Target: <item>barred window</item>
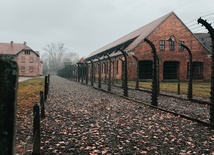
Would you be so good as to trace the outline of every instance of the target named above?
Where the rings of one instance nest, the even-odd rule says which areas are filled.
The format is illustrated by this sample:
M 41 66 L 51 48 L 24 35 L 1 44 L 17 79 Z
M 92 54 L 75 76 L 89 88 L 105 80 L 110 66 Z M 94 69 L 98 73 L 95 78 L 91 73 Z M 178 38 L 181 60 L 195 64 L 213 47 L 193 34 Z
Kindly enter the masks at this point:
M 184 41 L 179 41 L 179 51 L 184 51 L 184 47 L 180 45 L 184 43 Z
M 21 58 L 21 62 L 24 63 L 25 61 L 25 57 L 23 55 Z
M 102 74 L 105 73 L 105 65 L 106 64 L 102 63 Z
M 21 72 L 25 72 L 25 66 L 21 66 Z
M 170 41 L 169 44 L 169 49 L 170 51 L 174 51 L 174 41 Z
M 25 51 L 26 56 L 27 55 L 30 55 L 30 51 Z
M 116 63 L 116 74 L 120 73 L 119 72 L 119 60 L 117 60 Z
M 33 66 L 29 66 L 29 72 L 33 72 Z
M 193 62 L 192 65 L 192 75 L 193 79 L 203 79 L 203 62 Z M 187 77 L 189 80 L 188 72 L 189 74 L 189 63 L 188 61 L 187 70 Z
M 164 51 L 165 49 L 165 41 L 164 40 L 160 40 L 160 45 L 159 43 L 160 51 Z
M 30 57 L 30 63 L 33 63 L 34 62 L 33 57 Z

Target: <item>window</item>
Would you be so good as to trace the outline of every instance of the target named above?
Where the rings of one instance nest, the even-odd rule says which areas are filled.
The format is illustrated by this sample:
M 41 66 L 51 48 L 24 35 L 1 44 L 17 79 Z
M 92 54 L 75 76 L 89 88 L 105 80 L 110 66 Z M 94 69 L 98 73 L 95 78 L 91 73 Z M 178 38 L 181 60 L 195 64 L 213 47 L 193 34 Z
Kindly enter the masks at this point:
M 103 74 L 103 63 L 100 63 L 101 67 L 101 74 Z
M 203 79 L 203 62 L 193 62 L 192 65 L 192 75 L 193 79 Z M 189 64 L 188 62 L 187 71 L 187 78 L 190 78 L 188 76 L 189 68 Z
M 180 45 L 179 46 L 179 51 L 184 51 L 184 47 Z M 179 44 L 183 44 L 185 42 L 183 41 L 179 41 Z
M 118 75 L 119 71 L 119 60 L 117 60 L 116 63 L 116 72 Z
M 25 72 L 25 66 L 21 66 L 21 72 Z
M 102 64 L 102 70 L 101 68 L 102 72 L 101 71 L 102 75 L 104 72 L 104 68 L 105 66 L 103 62 Z
M 165 41 L 164 40 L 160 40 L 160 44 L 159 48 L 160 46 L 160 51 L 164 51 L 165 49 Z
M 30 51 L 25 51 L 26 56 L 27 55 L 30 55 Z
M 176 61 L 165 61 L 163 65 L 163 79 L 166 80 L 177 80 L 179 79 L 179 75 L 180 69 L 179 71 L 180 66 L 180 62 Z
M 21 62 L 24 63 L 25 61 L 25 57 L 23 55 L 21 58 Z
M 105 74 L 109 73 L 108 72 L 108 62 L 106 62 L 105 65 Z
M 106 62 L 105 70 L 105 74 L 108 74 L 108 62 Z
M 33 66 L 29 66 L 29 72 L 32 73 L 33 71 Z
M 169 41 L 169 49 L 170 51 L 174 51 L 174 41 Z
M 35 62 L 33 61 L 33 57 L 30 57 L 30 61 L 29 59 L 30 63 L 31 63 Z
M 152 79 L 152 72 L 153 62 L 149 60 L 142 60 L 144 61 L 141 60 L 137 63 L 139 63 L 139 71 L 138 69 L 139 73 L 139 79 Z

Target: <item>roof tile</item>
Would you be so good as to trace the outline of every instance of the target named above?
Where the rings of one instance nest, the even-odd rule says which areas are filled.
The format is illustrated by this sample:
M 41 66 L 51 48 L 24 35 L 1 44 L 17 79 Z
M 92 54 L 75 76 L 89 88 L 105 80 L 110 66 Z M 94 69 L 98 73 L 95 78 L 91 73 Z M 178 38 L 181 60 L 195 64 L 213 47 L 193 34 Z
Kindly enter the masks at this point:
M 32 50 L 31 48 L 26 45 L 22 43 L 16 43 L 10 42 L 12 43 L 0 43 L 0 54 L 15 55 L 21 51 L 24 50 Z
M 116 47 L 116 46 L 124 43 L 130 40 L 134 39 L 134 40 L 126 49 L 126 50 L 130 51 L 132 50 L 147 37 L 148 37 L 150 33 L 151 33 L 161 24 L 171 15 L 175 13 L 173 12 L 171 12 L 167 14 L 146 25 L 126 35 L 111 43 L 91 53 L 87 58 L 88 60 L 91 57 L 103 52 L 109 49 Z M 137 38 L 135 39 L 133 38 Z

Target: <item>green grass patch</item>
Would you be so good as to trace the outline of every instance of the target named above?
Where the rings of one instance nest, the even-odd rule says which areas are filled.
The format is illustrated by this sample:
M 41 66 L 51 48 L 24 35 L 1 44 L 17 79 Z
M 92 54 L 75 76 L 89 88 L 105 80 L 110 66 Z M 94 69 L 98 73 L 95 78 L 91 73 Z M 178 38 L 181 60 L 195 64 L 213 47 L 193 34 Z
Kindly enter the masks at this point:
M 210 97 L 210 91 L 211 83 L 209 82 L 193 82 L 193 96 L 200 97 L 201 97 L 205 99 L 209 99 Z M 173 93 L 177 93 L 178 91 L 178 82 L 160 82 L 160 91 Z M 187 94 L 188 90 L 188 82 L 180 82 L 180 94 Z M 139 84 L 141 89 L 145 89 L 150 90 L 152 89 L 152 82 L 140 82 Z M 135 81 L 129 81 L 128 84 L 129 86 L 134 87 L 135 87 Z
M 44 90 L 44 78 L 34 78 L 21 82 L 19 82 L 18 93 L 18 105 L 31 105 L 31 104 L 39 101 L 39 92 Z

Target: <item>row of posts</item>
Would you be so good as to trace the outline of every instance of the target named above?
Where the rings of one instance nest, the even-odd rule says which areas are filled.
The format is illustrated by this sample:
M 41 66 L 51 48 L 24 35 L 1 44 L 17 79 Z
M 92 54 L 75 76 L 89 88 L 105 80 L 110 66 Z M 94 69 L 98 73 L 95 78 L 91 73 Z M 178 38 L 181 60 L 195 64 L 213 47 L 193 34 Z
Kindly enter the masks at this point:
M 85 81 L 86 86 L 88 83 L 88 79 L 90 79 L 90 82 L 91 86 L 94 86 L 94 82 L 96 79 L 94 73 L 95 75 L 95 70 L 94 63 L 98 64 L 98 88 L 101 88 L 101 70 L 102 68 L 101 57 L 96 57 L 96 62 L 92 60 L 88 60 L 89 62 L 79 63 L 69 66 L 65 66 L 65 67 L 61 73 L 61 76 L 83 83 Z M 122 62 L 122 81 L 123 95 L 128 98 L 128 56 L 130 56 L 135 60 L 137 68 L 136 67 L 137 74 L 137 78 L 135 86 L 135 89 L 138 90 L 139 88 L 139 63 L 138 59 L 134 54 L 128 53 L 124 50 L 120 49 L 117 50 L 122 53 L 123 59 L 122 58 L 118 59 Z M 155 50 L 154 54 L 155 59 L 154 60 L 153 67 L 153 71 L 152 98 L 152 105 L 157 106 L 157 97 L 159 93 L 159 80 L 158 75 L 159 77 L 158 70 L 159 67 L 158 58 Z M 114 86 L 114 79 L 112 81 L 112 76 L 111 72 L 112 70 L 112 63 L 114 67 L 114 61 L 113 63 L 110 54 L 104 54 L 106 55 L 102 56 L 103 60 L 107 60 L 107 62 L 102 62 L 106 65 L 108 65 L 108 67 L 105 66 L 105 70 L 107 67 L 109 72 L 105 71 L 105 79 L 104 81 L 106 85 L 107 74 L 108 72 L 108 81 L 107 86 L 108 86 L 107 90 L 111 92 L 111 87 L 112 83 Z M 113 67 L 113 79 L 115 75 L 115 68 Z M 88 76 L 90 72 L 90 77 L 88 77 Z M 91 64 L 89 68 L 89 63 Z
M 151 105 L 156 106 L 158 105 L 158 95 L 160 90 L 159 77 L 159 59 L 157 55 L 155 46 L 154 45 L 151 41 L 146 38 L 145 37 L 144 41 L 149 44 L 152 49 L 153 59 L 152 83 L 152 98 Z M 198 22 L 205 26 L 208 30 L 211 36 L 212 40 L 212 60 L 211 87 L 211 97 L 210 116 L 210 120 L 211 124 L 214 124 L 214 31 L 210 24 L 209 24 L 204 20 L 200 18 Z M 82 79 L 82 84 L 83 82 L 83 78 L 86 77 L 86 84 L 88 84 L 88 62 L 84 62 L 86 63 L 77 63 L 77 65 L 73 65 L 69 67 L 66 68 L 70 68 L 71 72 L 66 72 L 68 73 L 70 78 L 76 79 L 76 81 L 80 82 L 80 76 Z M 127 59 L 128 53 L 121 49 L 116 50 L 121 52 L 124 58 L 125 59 L 121 59 L 122 63 L 122 79 L 123 95 L 127 97 L 128 97 L 128 90 Z M 193 100 L 193 88 L 192 90 L 193 85 L 192 84 L 193 76 L 192 71 L 193 73 L 192 64 L 192 55 L 191 51 L 187 46 L 182 43 L 178 44 L 187 50 L 189 56 L 188 77 L 188 92 L 187 96 L 189 100 Z M 111 57 L 109 56 L 111 53 L 106 54 L 106 52 L 102 57 L 106 55 L 109 60 L 109 70 L 108 87 L 108 91 L 111 91 Z M 94 77 L 94 62 L 93 60 L 89 60 L 91 64 L 91 84 L 93 87 L 95 78 Z M 101 88 L 101 63 L 100 59 L 101 57 L 95 57 L 97 58 L 93 58 L 98 60 L 99 68 L 99 76 L 98 87 Z M 139 66 L 138 60 L 136 56 L 132 55 L 135 59 L 137 63 L 137 75 L 139 76 Z M 139 89 L 139 77 L 138 77 L 137 76 L 136 85 L 136 89 Z M 178 82 L 178 94 L 180 94 L 180 82 Z M 170 36 L 170 39 L 172 39 L 173 36 Z M 174 40 L 175 42 L 175 37 Z
M 41 142 L 40 125 L 40 116 L 41 118 L 41 119 L 45 119 L 45 103 L 47 99 L 48 91 L 49 93 L 50 79 L 50 74 L 47 76 L 45 76 L 44 91 L 40 91 L 40 106 L 37 104 L 34 105 L 33 110 L 33 150 L 32 155 L 40 155 L 41 153 L 40 149 L 41 147 Z
M 66 66 L 64 69 L 64 73 L 62 76 L 72 79 L 76 81 L 81 82 L 85 81 L 86 84 L 88 84 L 88 73 L 90 73 L 90 78 L 91 86 L 94 86 L 95 77 L 94 73 L 95 75 L 94 63 L 98 64 L 98 71 L 99 69 L 98 76 L 98 88 L 101 88 L 101 61 L 99 57 L 96 57 L 97 61 L 95 63 L 92 59 L 88 61 L 92 64 L 90 66 L 90 70 L 88 70 L 88 66 L 89 66 L 88 62 L 80 63 L 80 62 L 76 64 L 70 66 Z M 155 46 L 154 45 L 151 41 L 146 38 L 144 41 L 150 45 L 152 49 L 153 59 L 152 83 L 152 99 L 151 104 L 155 106 L 159 105 L 158 104 L 158 100 L 157 100 L 160 89 L 159 78 L 159 59 L 157 55 Z M 124 57 L 124 59 L 119 59 L 122 63 L 122 81 L 123 95 L 127 97 L 128 97 L 128 76 L 127 67 L 128 69 L 127 62 L 127 57 L 131 55 L 134 59 L 136 63 L 137 77 L 135 88 L 137 91 L 139 88 L 139 62 L 137 57 L 133 54 L 128 53 L 124 50 L 118 49 L 120 51 Z M 191 68 L 192 57 L 190 57 L 189 74 L 188 73 L 189 78 L 188 91 L 188 99 L 192 101 L 192 66 Z M 109 55 L 105 54 L 106 55 L 108 60 L 109 60 L 109 64 L 108 69 L 109 69 L 108 80 L 108 91 L 111 91 L 111 84 L 115 85 L 114 84 L 114 80 L 115 79 L 111 80 L 111 63 L 114 63 L 110 60 L 112 59 Z M 190 56 L 191 52 L 188 47 L 185 46 L 185 45 L 181 45 L 185 48 L 186 48 Z M 180 91 L 180 84 L 178 81 L 178 94 Z M 107 75 L 105 71 L 105 85 L 106 83 Z M 113 71 L 113 75 L 114 73 L 115 74 L 114 70 Z M 104 64 L 106 65 L 105 61 Z M 114 75 L 113 76 L 114 79 Z
M 16 140 L 16 128 L 17 106 L 17 100 L 18 84 L 18 80 L 19 76 L 18 73 L 18 67 L 17 62 L 16 62 L 14 57 L 8 56 L 0 56 L 0 110 L 0 149 L 0 154 L 10 155 L 14 155 L 16 151 L 15 138 Z M 41 154 L 40 153 L 40 117 L 39 106 L 36 104 L 33 108 L 33 137 L 34 143 L 33 150 L 32 154 L 37 155 Z M 50 75 L 49 75 L 45 77 L 45 81 L 44 92 L 40 92 L 40 100 L 41 114 L 41 118 L 45 118 L 45 109 L 44 102 L 46 101 L 50 83 Z

